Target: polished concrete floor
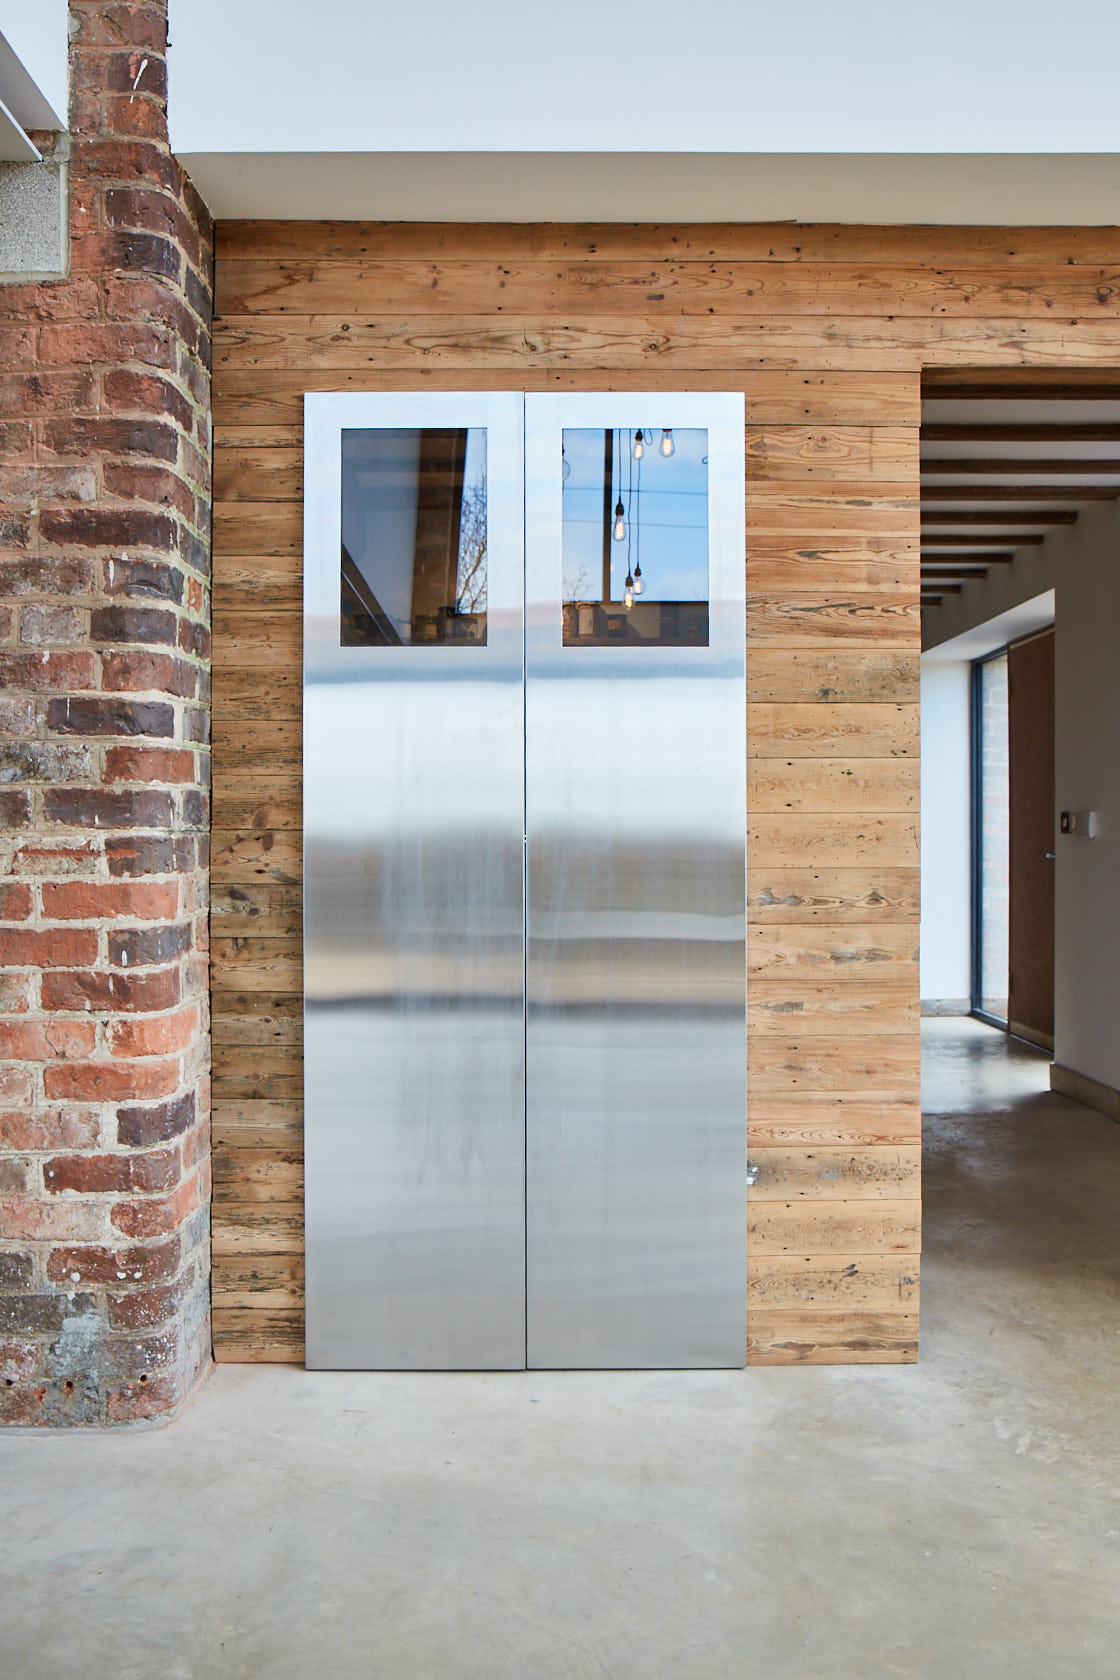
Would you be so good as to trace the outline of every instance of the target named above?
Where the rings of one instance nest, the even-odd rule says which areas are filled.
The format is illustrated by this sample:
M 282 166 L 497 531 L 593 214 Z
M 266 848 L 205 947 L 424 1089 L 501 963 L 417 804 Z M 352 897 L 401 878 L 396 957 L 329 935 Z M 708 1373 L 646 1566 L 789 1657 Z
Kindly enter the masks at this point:
M 759 1370 L 744 1373 L 461 1376 L 310 1375 L 295 1369 L 222 1367 L 172 1428 L 144 1433 L 0 1438 L 0 1673 L 24 1680 L 79 1674 L 86 1680 L 593 1680 L 1115 1680 L 1120 1674 L 1120 1127 L 1048 1092 L 1044 1058 L 970 1021 L 928 1023 L 927 1252 L 921 1362 L 917 1367 Z

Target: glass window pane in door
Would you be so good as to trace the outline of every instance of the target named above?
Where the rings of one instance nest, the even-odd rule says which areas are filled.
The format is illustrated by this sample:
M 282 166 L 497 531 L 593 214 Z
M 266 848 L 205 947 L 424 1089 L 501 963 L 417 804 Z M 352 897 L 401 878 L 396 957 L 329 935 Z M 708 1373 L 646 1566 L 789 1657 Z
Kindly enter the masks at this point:
M 479 645 L 487 640 L 487 457 L 485 428 L 367 428 L 342 430 L 341 646 L 386 646 L 420 644 Z
M 986 1013 L 1001 1020 L 1007 1020 L 1009 977 L 1009 854 L 1008 660 L 1004 653 L 979 665 L 977 688 L 979 714 L 977 735 L 978 763 L 978 878 L 976 887 L 979 897 L 979 996 L 975 1002 Z
M 708 429 L 644 427 L 625 428 L 564 428 L 561 466 L 563 478 L 563 641 L 565 646 L 707 646 L 709 641 L 708 502 Z

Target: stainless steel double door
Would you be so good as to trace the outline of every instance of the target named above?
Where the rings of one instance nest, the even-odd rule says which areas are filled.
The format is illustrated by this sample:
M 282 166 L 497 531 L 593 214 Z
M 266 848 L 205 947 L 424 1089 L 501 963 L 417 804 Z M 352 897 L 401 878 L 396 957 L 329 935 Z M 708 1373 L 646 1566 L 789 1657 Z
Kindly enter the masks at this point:
M 745 1356 L 745 1191 L 743 413 L 741 396 L 417 394 L 306 397 L 304 813 L 307 1364 L 320 1368 L 417 1369 L 736 1366 Z

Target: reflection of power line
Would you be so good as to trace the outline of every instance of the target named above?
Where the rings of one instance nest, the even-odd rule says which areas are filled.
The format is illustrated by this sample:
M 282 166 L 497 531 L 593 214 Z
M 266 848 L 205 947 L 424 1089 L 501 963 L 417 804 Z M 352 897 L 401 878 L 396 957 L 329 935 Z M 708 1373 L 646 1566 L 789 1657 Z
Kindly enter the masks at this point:
M 708 528 L 707 523 L 696 524 L 691 522 L 683 523 L 670 523 L 655 521 L 643 521 L 643 529 L 648 533 L 651 529 L 683 531 L 694 530 L 706 532 Z M 563 526 L 580 525 L 593 525 L 598 529 L 602 522 L 598 519 L 588 519 L 565 516 Z

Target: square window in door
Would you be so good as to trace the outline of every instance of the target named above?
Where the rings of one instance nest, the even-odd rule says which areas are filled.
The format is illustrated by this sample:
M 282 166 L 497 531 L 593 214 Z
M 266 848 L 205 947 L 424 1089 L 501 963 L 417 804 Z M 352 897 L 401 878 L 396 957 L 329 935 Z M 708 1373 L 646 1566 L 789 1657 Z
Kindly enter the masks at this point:
M 342 430 L 341 646 L 484 645 L 487 639 L 487 463 L 486 428 L 358 428 Z
M 563 553 L 563 642 L 565 646 L 707 646 L 709 642 L 708 499 L 708 429 L 643 427 L 606 429 L 564 428 L 562 461 Z

